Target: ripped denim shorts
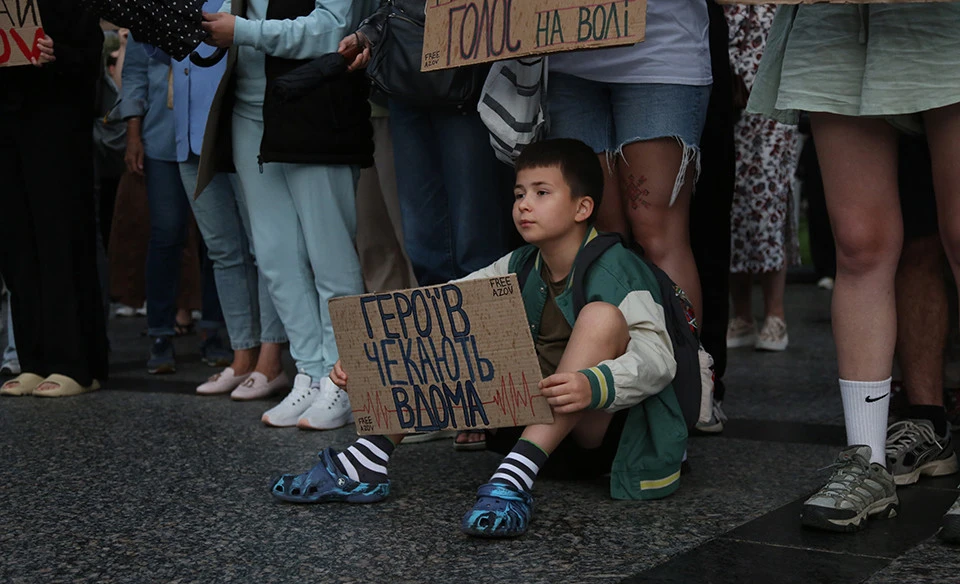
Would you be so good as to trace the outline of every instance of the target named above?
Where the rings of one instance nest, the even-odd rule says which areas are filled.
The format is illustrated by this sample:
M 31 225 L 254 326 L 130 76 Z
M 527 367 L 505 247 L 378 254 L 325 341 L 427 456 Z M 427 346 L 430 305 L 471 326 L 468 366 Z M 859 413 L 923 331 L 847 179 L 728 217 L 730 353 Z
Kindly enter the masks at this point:
M 597 82 L 562 73 L 550 73 L 547 97 L 551 138 L 573 138 L 581 140 L 598 153 L 619 154 L 624 146 L 635 142 L 670 137 L 677 139 L 684 146 L 684 155 L 670 204 L 678 195 L 689 164 L 694 163 L 699 177 L 700 161 L 700 138 L 704 127 L 712 86 L 699 86 L 668 84 L 638 84 Z

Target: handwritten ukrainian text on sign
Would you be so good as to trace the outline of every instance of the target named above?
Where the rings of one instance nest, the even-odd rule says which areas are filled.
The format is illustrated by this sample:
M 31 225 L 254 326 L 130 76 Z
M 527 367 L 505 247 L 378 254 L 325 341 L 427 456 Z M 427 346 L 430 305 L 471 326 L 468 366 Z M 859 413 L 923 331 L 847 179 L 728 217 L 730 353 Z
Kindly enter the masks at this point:
M 634 44 L 644 40 L 646 17 L 646 0 L 427 0 L 422 70 L 427 71 L 532 55 L 582 49 Z
M 39 11 L 36 0 L 0 0 L 0 67 L 30 64 L 30 58 L 39 58 L 39 51 L 37 42 L 44 36 Z
M 541 376 L 516 277 L 512 276 L 452 283 L 441 286 L 334 299 L 329 305 L 342 365 L 349 378 L 348 389 L 359 435 L 424 432 L 437 430 L 516 426 L 553 421 L 552 410 L 538 389 Z

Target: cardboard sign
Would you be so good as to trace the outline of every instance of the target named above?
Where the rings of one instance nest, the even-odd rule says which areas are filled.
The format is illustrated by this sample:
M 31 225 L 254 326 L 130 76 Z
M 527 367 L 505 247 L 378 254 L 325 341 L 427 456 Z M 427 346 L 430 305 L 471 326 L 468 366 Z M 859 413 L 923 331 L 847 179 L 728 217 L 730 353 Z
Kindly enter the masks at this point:
M 348 376 L 348 389 L 358 434 L 398 434 L 453 429 L 490 428 L 553 422 L 552 409 L 538 390 L 541 374 L 515 274 L 502 278 L 476 280 L 394 292 L 332 299 L 329 306 L 342 365 Z
M 738 4 L 750 5 L 769 4 L 819 4 L 823 3 L 840 4 L 865 4 L 916 3 L 939 2 L 951 2 L 959 0 L 717 0 L 718 4 L 727 4 L 731 5 Z
M 646 19 L 646 0 L 427 0 L 422 71 L 436 70 L 537 54 L 634 44 L 644 40 Z
M 37 0 L 0 0 L 0 67 L 8 66 L 29 65 L 31 57 L 38 58 L 40 54 L 37 43 L 44 36 Z

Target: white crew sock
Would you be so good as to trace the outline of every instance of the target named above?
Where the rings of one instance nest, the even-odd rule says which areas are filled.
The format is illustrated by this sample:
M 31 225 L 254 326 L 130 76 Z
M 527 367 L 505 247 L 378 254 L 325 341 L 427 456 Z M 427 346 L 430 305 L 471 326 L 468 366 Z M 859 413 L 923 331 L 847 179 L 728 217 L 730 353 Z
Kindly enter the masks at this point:
M 872 450 L 871 461 L 886 466 L 885 451 L 886 435 L 892 377 L 882 381 L 857 381 L 839 380 L 845 420 L 848 445 L 869 445 Z

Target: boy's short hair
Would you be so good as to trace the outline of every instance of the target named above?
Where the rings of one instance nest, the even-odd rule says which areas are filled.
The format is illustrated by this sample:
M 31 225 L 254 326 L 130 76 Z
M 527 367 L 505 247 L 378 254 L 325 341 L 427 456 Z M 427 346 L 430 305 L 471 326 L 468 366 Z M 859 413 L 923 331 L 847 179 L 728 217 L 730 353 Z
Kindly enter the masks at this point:
M 603 170 L 597 154 L 586 144 L 576 139 L 551 139 L 533 143 L 526 147 L 516 161 L 516 172 L 527 169 L 554 167 L 559 168 L 574 197 L 590 197 L 594 203 L 594 209 L 587 223 L 592 223 L 596 217 L 602 201 L 604 184 Z

